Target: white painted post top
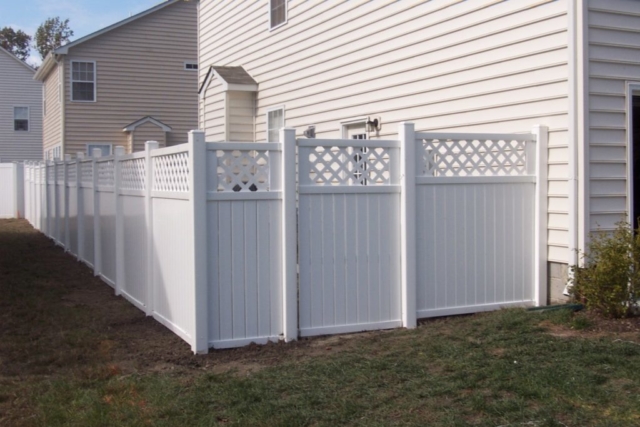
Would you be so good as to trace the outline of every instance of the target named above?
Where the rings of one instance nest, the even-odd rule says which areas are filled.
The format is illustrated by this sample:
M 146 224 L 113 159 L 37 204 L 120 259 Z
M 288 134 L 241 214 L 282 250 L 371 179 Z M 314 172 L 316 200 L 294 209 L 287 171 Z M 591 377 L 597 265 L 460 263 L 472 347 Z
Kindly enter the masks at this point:
M 148 151 L 153 150 L 159 148 L 159 143 L 156 141 L 147 141 L 145 144 L 145 150 Z
M 114 150 L 114 155 L 117 156 L 123 156 L 125 153 L 125 147 L 123 146 L 116 146 Z
M 76 156 L 77 156 L 78 159 L 84 159 L 85 157 L 85 153 L 83 152 L 77 152 Z
M 91 153 L 93 158 L 98 158 L 102 157 L 102 150 L 99 148 L 94 148 Z

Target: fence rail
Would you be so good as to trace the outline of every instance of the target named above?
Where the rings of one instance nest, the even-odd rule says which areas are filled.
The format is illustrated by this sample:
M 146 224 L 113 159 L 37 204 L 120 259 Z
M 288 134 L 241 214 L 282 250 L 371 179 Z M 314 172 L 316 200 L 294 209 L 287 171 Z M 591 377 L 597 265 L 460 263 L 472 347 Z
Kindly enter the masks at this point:
M 531 134 L 450 134 L 416 133 L 412 124 L 401 124 L 399 141 L 296 139 L 293 128 L 280 131 L 281 143 L 206 143 L 202 132 L 190 131 L 189 144 L 159 149 L 156 142 L 148 142 L 145 152 L 125 155 L 119 146 L 113 156 L 86 158 L 24 165 L 25 218 L 88 266 L 120 295 L 187 341 L 195 352 L 306 336 L 398 327 L 416 327 L 416 318 L 479 311 L 515 305 L 544 305 L 546 272 L 545 234 L 546 186 L 540 178 L 546 176 L 546 127 L 536 127 Z

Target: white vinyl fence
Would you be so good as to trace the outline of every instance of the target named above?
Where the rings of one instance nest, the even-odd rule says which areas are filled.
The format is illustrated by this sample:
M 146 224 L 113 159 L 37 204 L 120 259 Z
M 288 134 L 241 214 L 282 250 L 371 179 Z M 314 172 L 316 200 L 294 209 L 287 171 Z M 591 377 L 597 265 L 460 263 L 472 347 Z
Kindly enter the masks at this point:
M 0 163 L 0 218 L 19 218 L 24 216 L 24 199 L 23 176 L 23 168 L 22 164 L 16 163 Z
M 281 143 L 206 143 L 202 131 L 191 131 L 189 144 L 159 149 L 156 142 L 148 142 L 146 152 L 125 155 L 119 146 L 114 156 L 70 159 L 47 163 L 26 163 L 24 177 L 27 220 L 85 263 L 119 294 L 187 341 L 195 352 L 307 336 L 399 327 L 416 327 L 416 318 L 482 311 L 511 306 L 542 305 L 546 300 L 546 264 L 545 237 L 546 185 L 540 178 L 546 176 L 546 127 L 537 127 L 528 134 L 416 134 L 412 124 L 401 124 L 399 141 L 296 139 L 294 129 L 281 130 Z

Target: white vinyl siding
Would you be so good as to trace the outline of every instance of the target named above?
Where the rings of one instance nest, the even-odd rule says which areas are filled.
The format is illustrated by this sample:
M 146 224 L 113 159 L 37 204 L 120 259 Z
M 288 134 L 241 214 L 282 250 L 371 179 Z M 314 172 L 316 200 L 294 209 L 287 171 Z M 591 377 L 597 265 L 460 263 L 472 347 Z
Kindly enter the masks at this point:
M 78 102 L 95 102 L 97 89 L 96 86 L 96 73 L 97 75 L 96 64 L 94 61 L 89 62 L 71 61 L 71 100 Z
M 0 161 L 5 162 L 28 160 L 38 160 L 43 158 L 42 137 L 42 83 L 33 79 L 35 71 L 7 52 L 0 50 Z M 24 116 L 28 121 L 28 131 L 16 131 L 16 120 L 24 120 Z
M 296 128 L 299 136 L 310 125 L 315 125 L 317 138 L 342 138 L 342 120 L 351 117 L 382 117 L 382 128 L 376 137 L 387 139 L 397 137 L 398 124 L 403 121 L 413 121 L 418 131 L 498 132 L 529 132 L 535 123 L 549 126 L 549 189 L 553 194 L 549 210 L 549 260 L 566 263 L 568 259 L 567 181 L 568 173 L 568 73 L 567 0 L 524 0 L 500 2 L 473 0 L 453 3 L 445 0 L 392 2 L 293 0 L 288 3 L 288 24 L 273 32 L 263 31 L 270 19 L 264 12 L 270 1 L 219 2 L 204 0 L 200 4 L 200 81 L 204 79 L 208 65 L 242 65 L 259 84 L 256 101 L 256 141 L 268 140 L 267 110 L 275 105 L 286 105 L 286 126 Z M 209 89 L 203 104 L 203 128 L 209 136 L 217 133 L 219 112 L 224 100 L 223 94 Z
M 278 142 L 280 129 L 284 127 L 284 108 L 279 107 L 272 109 L 268 110 L 267 115 L 267 126 L 268 130 L 267 135 L 267 142 Z
M 627 216 L 627 136 L 626 87 L 627 82 L 640 82 L 640 2 L 617 0 L 590 0 L 588 16 L 588 108 L 586 120 L 588 120 L 588 174 L 587 197 L 588 221 L 587 228 L 592 231 L 615 229 L 615 223 Z

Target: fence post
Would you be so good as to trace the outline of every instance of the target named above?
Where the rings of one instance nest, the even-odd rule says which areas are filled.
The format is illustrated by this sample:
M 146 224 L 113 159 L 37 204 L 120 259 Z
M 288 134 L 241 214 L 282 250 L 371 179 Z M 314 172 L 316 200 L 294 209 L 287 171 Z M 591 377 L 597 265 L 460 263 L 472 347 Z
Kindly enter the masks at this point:
M 402 318 L 403 326 L 407 328 L 413 328 L 417 327 L 416 288 L 416 281 L 417 267 L 416 258 L 417 254 L 416 235 L 416 151 L 415 127 L 413 123 L 402 122 L 399 127 L 399 137 L 401 145 L 401 217 L 401 288 Z
M 98 180 L 98 168 L 96 160 L 102 156 L 102 150 L 96 147 L 92 152 L 92 178 L 93 186 L 92 190 L 93 194 L 93 220 L 94 242 L 94 276 L 100 276 L 102 267 L 101 244 L 100 219 L 99 209 Z
M 533 126 L 532 133 L 536 138 L 536 145 L 534 148 L 532 142 L 527 144 L 533 148 L 527 150 L 527 174 L 535 174 L 536 178 L 535 208 L 534 269 L 534 285 L 535 293 L 534 297 L 536 306 L 543 306 L 547 304 L 547 273 L 547 250 L 548 216 L 547 212 L 548 196 L 547 168 L 548 158 L 548 127 L 540 125 Z M 535 156 L 535 166 L 530 169 L 529 164 L 529 156 Z
M 282 128 L 280 132 L 280 140 L 282 144 L 282 177 L 281 181 L 282 189 L 282 241 L 283 309 L 283 330 L 285 341 L 297 340 L 298 334 L 297 254 L 297 233 L 296 194 L 296 143 L 295 128 Z
M 14 193 L 14 217 L 17 218 L 25 217 L 24 212 L 24 172 L 22 163 L 14 163 L 14 168 L 13 166 L 15 188 Z
M 70 247 L 69 214 L 69 193 L 70 191 L 68 187 L 69 184 L 68 175 L 71 159 L 71 154 L 65 154 L 64 159 L 64 170 L 63 183 L 64 205 L 64 244 L 66 252 L 70 251 Z
M 59 235 L 60 231 L 60 223 L 59 219 L 60 215 L 60 211 L 59 204 L 60 200 L 57 185 L 58 187 L 58 170 L 59 166 L 58 164 L 58 160 L 54 158 L 53 163 L 53 211 L 52 215 L 54 223 L 53 230 L 53 234 L 51 237 L 56 241 Z
M 208 327 L 208 309 L 209 305 L 208 288 L 207 259 L 208 255 L 207 208 L 207 150 L 204 131 L 193 130 L 188 133 L 190 151 L 189 156 L 190 201 L 192 216 L 192 229 L 190 233 L 193 238 L 194 264 L 194 295 L 195 299 L 194 322 L 194 341 L 192 345 L 192 352 L 199 354 L 208 353 L 209 344 Z
M 155 141 L 147 141 L 145 145 L 146 178 L 145 189 L 145 222 L 147 237 L 146 251 L 147 251 L 146 257 L 147 263 L 146 267 L 147 273 L 146 312 L 147 316 L 153 315 L 153 232 L 152 209 L 152 199 L 153 173 L 151 151 L 157 149 L 160 145 Z
M 83 191 L 81 186 L 82 182 L 82 175 L 81 177 L 82 166 L 81 162 L 84 158 L 84 152 L 77 152 L 76 157 L 76 193 L 77 215 L 77 246 L 78 250 L 77 257 L 78 260 L 85 260 L 84 243 L 84 210 Z
M 125 258 L 123 213 L 120 194 L 119 193 L 121 185 L 121 158 L 125 153 L 125 147 L 116 145 L 114 153 L 114 196 L 115 218 L 116 235 L 115 236 L 115 264 L 116 268 L 115 287 L 115 294 L 119 296 L 125 279 L 124 262 Z

